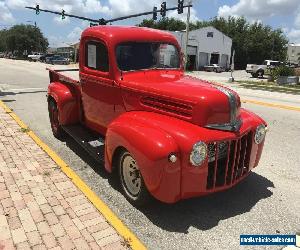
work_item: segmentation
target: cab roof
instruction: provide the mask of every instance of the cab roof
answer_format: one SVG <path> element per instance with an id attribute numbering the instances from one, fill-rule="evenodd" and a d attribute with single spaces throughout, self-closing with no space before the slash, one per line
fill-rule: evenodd
<path id="1" fill-rule="evenodd" d="M 105 41 L 116 44 L 121 42 L 132 41 L 160 41 L 169 42 L 178 45 L 176 38 L 172 34 L 165 31 L 154 29 L 142 27 L 130 26 L 115 26 L 107 25 L 105 26 L 96 26 L 88 28 L 84 30 L 81 37 L 83 38 L 88 37 L 92 37 L 99 38 Z"/>

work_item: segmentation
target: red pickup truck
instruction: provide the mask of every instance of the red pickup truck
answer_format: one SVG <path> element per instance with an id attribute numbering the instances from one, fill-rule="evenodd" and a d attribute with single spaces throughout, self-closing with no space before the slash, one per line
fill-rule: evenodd
<path id="1" fill-rule="evenodd" d="M 124 194 L 129 201 L 136 205 L 143 205 L 152 197 L 167 203 L 173 203 L 182 199 L 205 195 L 230 188 L 246 177 L 253 168 L 257 166 L 261 156 L 267 127 L 265 121 L 256 115 L 242 108 L 239 96 L 231 90 L 219 85 L 184 75 L 182 54 L 174 36 L 166 32 L 146 28 L 111 26 L 98 26 L 86 29 L 81 35 L 79 69 L 71 70 L 59 70 L 49 69 L 50 83 L 47 96 L 51 126 L 55 137 L 60 138 L 66 134 L 70 135 L 98 160 L 103 156 L 106 170 L 111 173 L 117 173 Z"/>

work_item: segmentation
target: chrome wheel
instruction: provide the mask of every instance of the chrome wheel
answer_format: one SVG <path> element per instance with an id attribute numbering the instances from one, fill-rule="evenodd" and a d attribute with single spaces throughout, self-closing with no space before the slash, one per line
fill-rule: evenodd
<path id="1" fill-rule="evenodd" d="M 135 160 L 133 158 L 129 153 L 125 153 L 127 154 L 124 154 L 121 163 L 121 171 L 122 181 L 124 185 L 125 191 L 129 196 L 137 197 L 140 192 L 142 182 L 140 172 Z"/>

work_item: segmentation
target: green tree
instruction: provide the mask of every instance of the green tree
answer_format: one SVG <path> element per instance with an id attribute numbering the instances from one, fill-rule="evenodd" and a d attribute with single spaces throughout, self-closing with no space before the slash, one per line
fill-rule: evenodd
<path id="1" fill-rule="evenodd" d="M 170 18 L 166 17 L 167 18 L 163 18 L 157 21 L 153 21 L 153 19 L 145 19 L 137 26 L 142 27 L 146 27 L 163 30 L 178 31 L 183 30 L 186 28 L 186 24 L 180 20 L 178 20 L 174 18 Z"/>
<path id="2" fill-rule="evenodd" d="M 6 37 L 7 31 L 5 28 L 4 30 L 0 30 L 0 52 L 4 52 L 7 50 L 6 41 Z"/>
<path id="3" fill-rule="evenodd" d="M 6 48 L 8 51 L 15 52 L 19 55 L 17 56 L 22 56 L 25 50 L 27 53 L 36 52 L 44 52 L 47 50 L 49 43 L 48 45 L 48 40 L 44 37 L 40 29 L 37 27 L 30 25 L 25 25 L 21 24 L 23 25 L 16 25 L 6 31 L 6 39 L 5 37 Z"/>

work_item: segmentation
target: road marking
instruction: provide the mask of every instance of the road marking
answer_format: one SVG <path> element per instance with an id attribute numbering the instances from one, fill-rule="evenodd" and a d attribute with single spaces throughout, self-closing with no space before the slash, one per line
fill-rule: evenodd
<path id="1" fill-rule="evenodd" d="M 46 152 L 61 169 L 72 181 L 76 185 L 79 190 L 81 190 L 90 201 L 102 214 L 106 219 L 125 240 L 125 241 L 129 243 L 131 248 L 134 250 L 142 250 L 147 249 L 143 244 L 123 223 L 114 213 L 89 187 L 61 158 L 32 131 L 25 131 L 36 143 L 39 146 Z M 7 106 L 0 100 L 0 105 L 18 124 L 21 128 L 28 129 L 28 126 Z"/>
<path id="2" fill-rule="evenodd" d="M 242 99 L 243 104 L 244 103 L 248 103 L 255 104 L 263 106 L 271 107 L 283 109 L 296 111 L 300 112 L 300 107 L 290 106 L 278 104 L 271 103 L 258 101 L 254 100 Z"/>
<path id="3" fill-rule="evenodd" d="M 47 91 L 47 89 L 45 88 L 19 88 L 15 89 L 3 89 L 6 91 L 18 92 L 25 91 L 34 90 L 43 91 Z"/>

